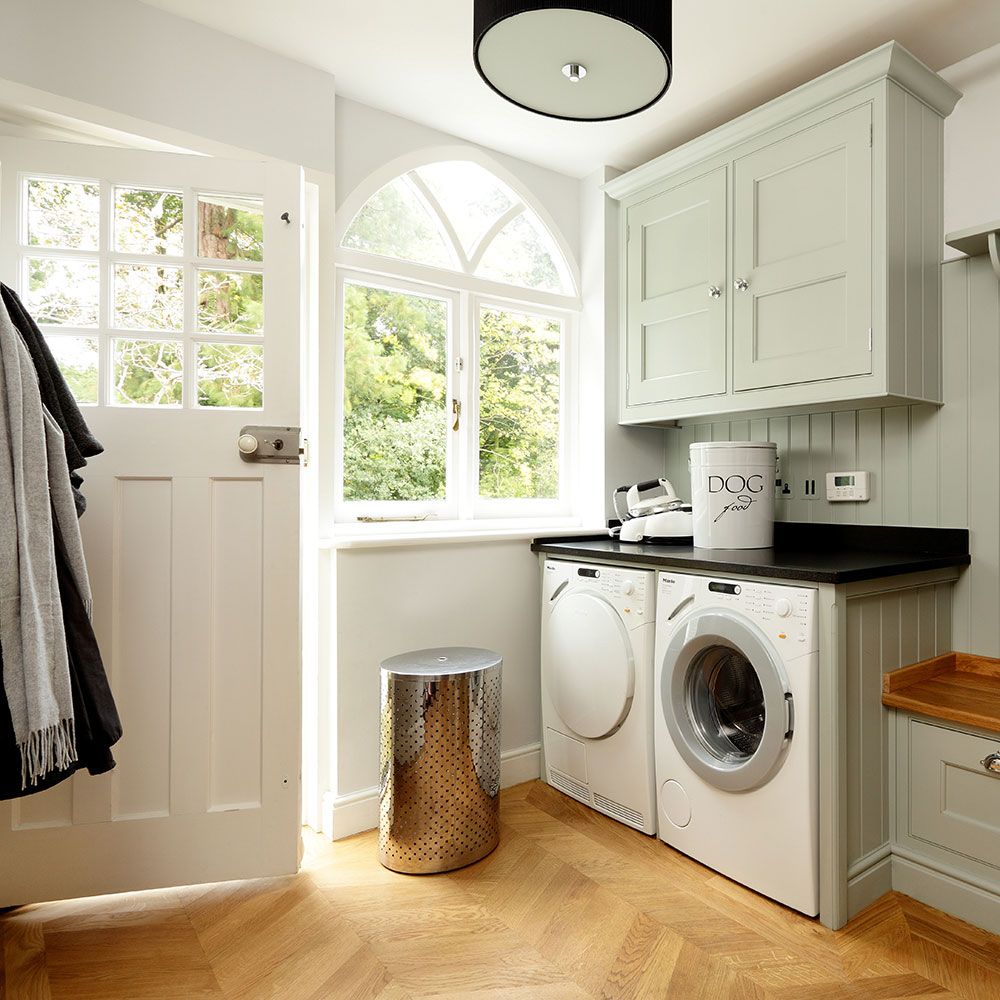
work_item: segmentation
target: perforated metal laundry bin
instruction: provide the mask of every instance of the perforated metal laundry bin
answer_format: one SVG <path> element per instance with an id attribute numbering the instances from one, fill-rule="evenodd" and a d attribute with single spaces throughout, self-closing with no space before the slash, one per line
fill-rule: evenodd
<path id="1" fill-rule="evenodd" d="M 447 871 L 479 861 L 497 846 L 499 836 L 500 739 L 502 658 L 497 652 L 466 646 L 420 650 L 393 657 L 381 663 L 381 756 L 379 858 L 384 867 L 403 873 L 430 873 Z"/>

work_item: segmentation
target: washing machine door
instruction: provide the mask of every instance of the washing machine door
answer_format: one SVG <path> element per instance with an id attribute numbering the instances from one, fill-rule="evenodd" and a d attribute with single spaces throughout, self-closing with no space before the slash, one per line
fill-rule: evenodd
<path id="1" fill-rule="evenodd" d="M 794 709 L 784 666 L 763 632 L 749 620 L 722 609 L 693 612 L 679 625 L 664 654 L 659 695 L 667 730 L 682 758 L 694 772 L 711 785 L 725 791 L 747 791 L 768 782 L 781 767 L 794 726 Z"/>
<path id="2" fill-rule="evenodd" d="M 543 653 L 543 675 L 548 695 L 559 718 L 576 735 L 590 739 L 606 738 L 617 731 L 628 716 L 635 690 L 635 663 L 628 631 L 614 606 L 598 594 L 582 591 L 569 591 L 559 598 L 552 609 L 546 625 Z"/>

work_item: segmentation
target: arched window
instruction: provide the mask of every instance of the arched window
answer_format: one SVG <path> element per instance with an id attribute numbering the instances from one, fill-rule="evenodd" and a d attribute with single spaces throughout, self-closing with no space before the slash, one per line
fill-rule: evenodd
<path id="1" fill-rule="evenodd" d="M 412 167 L 377 188 L 353 213 L 342 232 L 338 277 L 341 359 L 336 506 L 339 521 L 458 521 L 566 515 L 570 509 L 569 423 L 573 422 L 572 352 L 577 303 L 573 270 L 542 215 L 506 182 L 474 160 L 448 159 Z"/>
<path id="2" fill-rule="evenodd" d="M 370 197 L 354 217 L 343 238 L 341 246 L 395 259 L 444 268 L 520 287 L 570 295 L 575 292 L 566 262 L 545 225 L 512 189 L 484 167 L 470 161 L 442 161 L 418 167 L 391 180 Z"/>

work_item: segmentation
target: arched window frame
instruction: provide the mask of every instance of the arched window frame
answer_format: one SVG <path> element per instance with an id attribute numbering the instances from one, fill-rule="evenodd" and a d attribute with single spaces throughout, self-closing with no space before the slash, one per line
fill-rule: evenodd
<path id="1" fill-rule="evenodd" d="M 494 527 L 524 527 L 527 521 L 541 525 L 566 522 L 575 516 L 575 472 L 577 453 L 578 362 L 577 345 L 581 304 L 579 267 L 556 223 L 523 184 L 492 158 L 471 146 L 435 147 L 393 161 L 375 170 L 346 198 L 336 215 L 336 284 L 335 475 L 333 513 L 339 534 L 361 518 L 386 519 L 386 523 L 365 523 L 364 534 L 398 534 L 407 518 L 427 517 L 427 522 L 408 526 L 413 534 L 476 528 L 472 524 Z M 352 282 L 440 297 L 448 302 L 454 328 L 454 349 L 449 351 L 449 397 L 462 403 L 459 440 L 449 435 L 448 452 L 449 495 L 446 501 L 345 501 L 343 496 L 344 336 L 344 287 Z M 559 320 L 562 328 L 559 471 L 559 500 L 491 500 L 478 497 L 478 321 L 482 307 L 522 311 Z M 342 246 L 343 239 L 359 211 L 383 186 L 404 175 L 438 224 L 461 269 L 428 265 Z M 469 161 L 487 170 L 510 189 L 519 202 L 494 221 L 468 254 L 438 201 L 418 176 L 409 173 L 417 168 L 442 161 Z M 573 290 L 570 295 L 480 278 L 474 272 L 494 238 L 526 208 L 533 212 L 547 233 L 561 278 Z"/>

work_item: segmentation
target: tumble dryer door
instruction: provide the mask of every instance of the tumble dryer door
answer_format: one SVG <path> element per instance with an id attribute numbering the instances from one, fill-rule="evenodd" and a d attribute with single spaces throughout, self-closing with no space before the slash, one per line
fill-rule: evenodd
<path id="1" fill-rule="evenodd" d="M 630 637 L 619 613 L 607 600 L 591 592 L 570 591 L 558 599 L 546 623 L 542 668 L 547 691 L 556 712 L 564 724 L 579 737 L 601 739 L 616 732 L 628 716 L 635 690 L 635 665 Z"/>
<path id="2" fill-rule="evenodd" d="M 784 666 L 764 635 L 751 621 L 723 610 L 693 612 L 678 628 L 665 653 L 661 671 L 660 702 L 669 735 L 688 766 L 707 783 L 726 791 L 746 791 L 766 783 L 779 770 L 793 731 L 794 711 Z"/>

